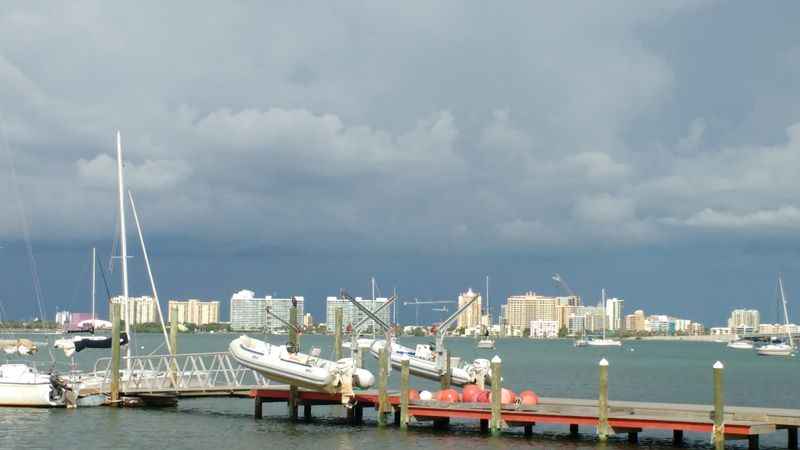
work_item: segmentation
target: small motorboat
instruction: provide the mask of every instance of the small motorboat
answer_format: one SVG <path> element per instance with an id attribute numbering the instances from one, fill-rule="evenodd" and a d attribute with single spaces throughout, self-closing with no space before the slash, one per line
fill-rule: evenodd
<path id="1" fill-rule="evenodd" d="M 752 350 L 754 347 L 752 341 L 742 340 L 732 340 L 727 345 L 728 348 L 742 350 Z"/>
<path id="2" fill-rule="evenodd" d="M 229 352 L 239 363 L 258 372 L 268 379 L 319 391 L 352 395 L 352 387 L 369 388 L 374 384 L 375 376 L 367 370 L 355 367 L 353 358 L 344 358 L 337 361 L 327 360 L 319 357 L 319 349 L 315 349 L 309 354 L 288 351 L 288 345 L 275 345 L 243 335 L 229 343 Z"/>
<path id="3" fill-rule="evenodd" d="M 357 345 L 359 349 L 369 349 L 374 341 L 374 339 L 370 338 L 357 338 Z M 342 343 L 342 347 L 346 349 L 352 349 L 352 342 L 348 340 Z"/>
<path id="4" fill-rule="evenodd" d="M 389 356 L 391 367 L 400 371 L 403 358 L 409 357 L 409 373 L 423 378 L 438 381 L 442 378 L 437 354 L 431 345 L 419 344 L 413 349 L 401 345 L 392 340 L 391 351 Z M 466 384 L 491 384 L 491 367 L 488 359 L 476 359 L 472 363 L 460 364 L 460 358 L 451 357 L 450 381 L 452 385 L 462 386 Z M 377 358 L 381 349 L 386 345 L 386 340 L 377 340 L 370 349 L 370 353 Z"/>

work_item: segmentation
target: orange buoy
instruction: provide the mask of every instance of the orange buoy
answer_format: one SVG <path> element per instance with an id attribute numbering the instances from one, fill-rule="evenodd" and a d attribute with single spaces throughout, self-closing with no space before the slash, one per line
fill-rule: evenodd
<path id="1" fill-rule="evenodd" d="M 458 392 L 454 389 L 445 389 L 436 393 L 435 399 L 439 401 L 444 402 L 451 403 L 460 401 L 460 397 Z"/>
<path id="2" fill-rule="evenodd" d="M 480 391 L 476 397 L 475 402 L 480 403 L 490 403 L 490 392 L 486 390 L 482 390 L 484 391 Z"/>
<path id="3" fill-rule="evenodd" d="M 539 403 L 539 398 L 537 394 L 532 390 L 525 390 L 520 393 L 520 397 L 522 405 L 535 405 Z"/>
<path id="4" fill-rule="evenodd" d="M 503 388 L 501 392 L 501 404 L 511 404 L 516 402 L 517 396 L 514 392 L 508 389 Z M 489 401 L 491 402 L 492 398 L 490 392 Z"/>
<path id="5" fill-rule="evenodd" d="M 409 400 L 420 400 L 420 395 L 418 390 L 411 388 L 408 389 L 408 394 Z"/>
<path id="6" fill-rule="evenodd" d="M 472 384 L 468 384 L 463 387 L 462 395 L 463 401 L 469 403 L 473 403 L 477 402 L 477 398 L 480 393 L 483 392 L 477 385 Z"/>

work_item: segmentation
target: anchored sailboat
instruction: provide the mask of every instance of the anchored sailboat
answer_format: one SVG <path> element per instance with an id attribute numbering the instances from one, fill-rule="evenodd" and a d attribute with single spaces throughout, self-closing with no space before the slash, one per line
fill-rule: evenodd
<path id="1" fill-rule="evenodd" d="M 778 289 L 783 309 L 787 337 L 788 343 L 784 342 L 777 342 L 764 345 L 757 348 L 757 353 L 762 356 L 780 356 L 785 357 L 794 356 L 795 348 L 793 337 L 789 325 L 787 302 L 782 281 L 782 277 L 779 273 L 778 280 Z"/>
<path id="2" fill-rule="evenodd" d="M 622 342 L 618 340 L 609 338 L 606 337 L 607 320 L 608 314 L 606 303 L 606 292 L 603 287 L 602 292 L 603 320 L 602 339 L 591 339 L 585 342 L 588 346 L 599 347 L 618 347 L 622 345 Z"/>

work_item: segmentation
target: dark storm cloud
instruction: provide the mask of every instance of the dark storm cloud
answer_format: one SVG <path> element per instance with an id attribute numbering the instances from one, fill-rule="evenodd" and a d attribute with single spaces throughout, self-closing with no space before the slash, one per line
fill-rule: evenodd
<path id="1" fill-rule="evenodd" d="M 120 5 L 102 2 L 40 3 L 22 2 L 3 5 L 0 18 L 0 114 L 36 239 L 91 239 L 113 227 L 114 186 L 113 134 L 122 129 L 129 185 L 136 191 L 148 232 L 203 240 L 293 246 L 338 245 L 374 248 L 498 250 L 528 247 L 634 246 L 711 233 L 771 234 L 800 229 L 796 169 L 800 164 L 800 118 L 795 77 L 783 77 L 777 93 L 764 84 L 758 99 L 735 103 L 736 111 L 703 109 L 701 98 L 685 99 L 683 94 L 723 80 L 798 72 L 800 50 L 789 41 L 755 38 L 752 53 L 770 52 L 772 63 L 741 74 L 716 71 L 713 62 L 695 61 L 702 78 L 685 73 L 685 58 L 694 48 L 672 42 L 693 23 L 727 8 L 712 2 L 671 2 L 668 6 L 637 2 L 477 5 L 405 2 L 393 6 L 374 4 L 235 4 L 222 7 L 185 3 Z M 12 189 L 0 190 L 0 236 L 6 240 L 20 237 Z M 718 122 L 732 121 L 779 136 L 762 143 L 719 135 Z"/>

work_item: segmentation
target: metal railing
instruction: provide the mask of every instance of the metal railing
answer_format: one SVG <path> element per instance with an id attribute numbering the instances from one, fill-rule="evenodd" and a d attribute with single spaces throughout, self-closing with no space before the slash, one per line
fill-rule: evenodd
<path id="1" fill-rule="evenodd" d="M 268 386 L 269 381 L 256 372 L 241 365 L 233 359 L 228 352 L 195 353 L 189 354 L 140 356 L 130 357 L 130 370 L 121 369 L 120 391 L 126 393 L 205 393 L 241 391 Z M 111 378 L 111 358 L 106 357 L 96 360 L 94 372 L 82 375 L 81 385 L 85 389 L 95 388 L 102 392 L 110 392 Z M 128 358 L 122 357 L 121 367 L 127 367 Z"/>

